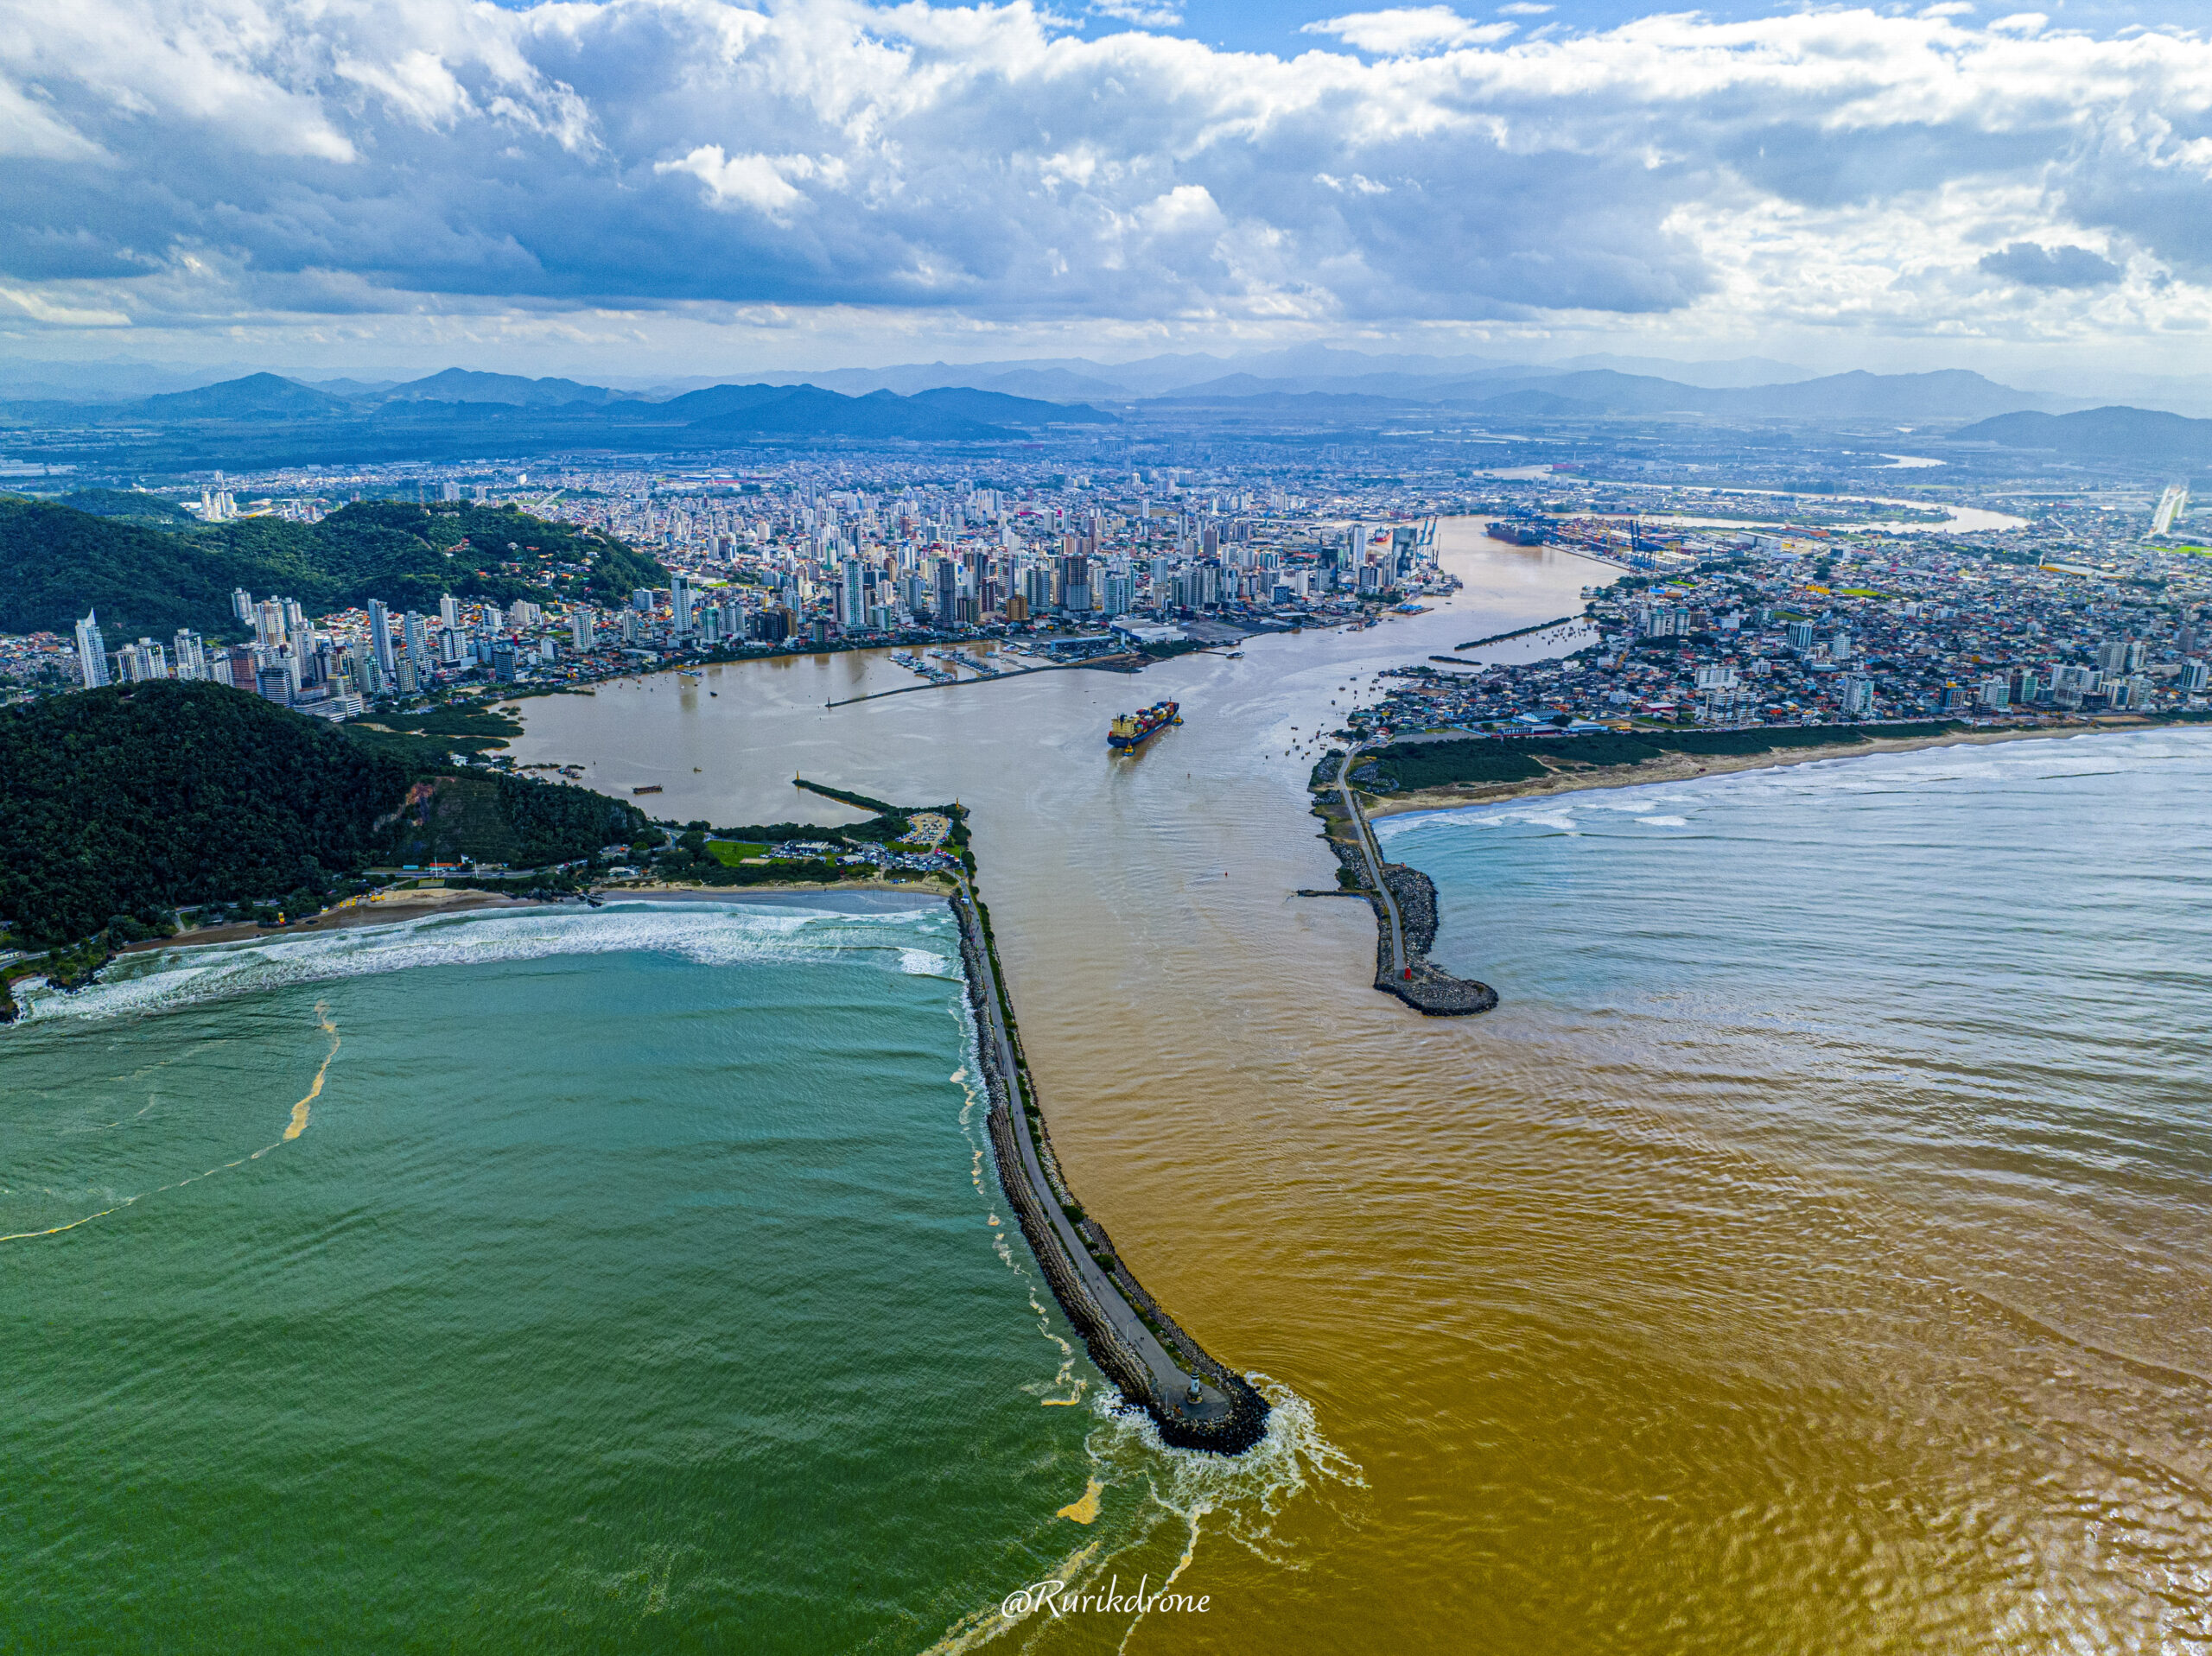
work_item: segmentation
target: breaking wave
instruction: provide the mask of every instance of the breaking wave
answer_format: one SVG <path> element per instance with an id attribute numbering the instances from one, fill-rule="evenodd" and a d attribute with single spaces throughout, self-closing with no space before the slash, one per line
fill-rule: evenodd
<path id="1" fill-rule="evenodd" d="M 69 993 L 31 987 L 27 1021 L 120 1017 L 273 988 L 434 966 L 469 965 L 566 955 L 658 951 L 709 967 L 836 956 L 875 961 L 890 972 L 958 980 L 954 923 L 941 904 L 862 913 L 768 904 L 640 902 L 601 908 L 533 908 L 425 917 L 324 933 L 283 936 L 156 952 L 117 961 L 93 986 Z"/>
<path id="2" fill-rule="evenodd" d="M 1806 800 L 1942 790 L 1957 785 L 2114 776 L 2201 758 L 2212 731 L 2170 730 L 2112 732 L 1936 747 L 1903 752 L 1848 754 L 1801 759 L 1697 778 L 1541 796 L 1505 803 L 1396 814 L 1373 822 L 1378 841 L 1387 844 L 1409 833 L 1518 828 L 1573 836 L 1618 832 L 1624 819 L 1643 827 L 1677 828 L 1694 825 L 1702 815 L 1762 797 Z"/>

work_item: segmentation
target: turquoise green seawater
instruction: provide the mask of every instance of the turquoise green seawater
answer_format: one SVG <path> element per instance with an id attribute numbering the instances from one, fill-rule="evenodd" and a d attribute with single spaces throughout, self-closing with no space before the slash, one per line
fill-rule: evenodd
<path id="1" fill-rule="evenodd" d="M 102 1651 L 916 1649 L 988 1616 L 1006 1592 L 1141 1539 L 1163 1516 L 1179 1549 L 1186 1525 L 1151 1498 L 1181 1463 L 1105 1410 L 1001 1208 L 972 1094 L 956 931 L 942 905 L 862 898 L 816 904 L 645 904 L 457 917 L 165 955 L 0 1034 L 7 1086 L 0 1119 L 0 1325 L 9 1404 L 0 1421 L 0 1646 Z M 1109 1489 L 1092 1526 L 1055 1515 L 1097 1478 Z"/>
<path id="2" fill-rule="evenodd" d="M 1880 756 L 1384 821 L 1385 845 L 1439 881 L 1443 962 L 1497 984 L 1504 1002 L 1479 1020 L 1414 1020 L 1363 982 L 1372 938 L 1300 949 L 1302 864 L 1270 865 L 1266 810 L 1131 841 L 1182 847 L 1181 889 L 1111 841 L 1029 872 L 1031 914 L 1058 913 L 1084 868 L 1124 902 L 1066 923 L 1016 994 L 1034 1050 L 1058 1040 L 1047 1105 L 1128 1136 L 1119 1168 L 1168 1303 L 1279 1375 L 1277 1433 L 1243 1464 L 1168 1453 L 1108 1407 L 1001 1207 L 973 1095 L 953 929 L 940 906 L 820 898 L 515 912 L 156 955 L 0 1034 L 0 1647 L 131 1651 L 958 1650 L 1003 1632 L 1001 1596 L 1048 1577 L 1093 1589 L 1174 1574 L 1217 1596 L 1205 1616 L 1028 1621 L 994 1650 L 2010 1651 L 2211 1649 L 2212 880 L 2201 854 L 2212 732 L 2152 732 Z M 1260 866 L 1192 883 L 1234 839 Z M 1163 796 L 1205 800 L 1189 768 L 1155 771 Z M 1039 814 L 1104 823 L 1044 789 Z M 1081 1012 L 1052 1034 L 1052 991 Z"/>

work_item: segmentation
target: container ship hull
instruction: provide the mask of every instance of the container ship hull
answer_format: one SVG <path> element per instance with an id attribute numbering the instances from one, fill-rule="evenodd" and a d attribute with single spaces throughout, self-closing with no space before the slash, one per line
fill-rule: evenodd
<path id="1" fill-rule="evenodd" d="M 1135 749 L 1161 729 L 1181 723 L 1178 702 L 1163 701 L 1134 714 L 1120 715 L 1114 720 L 1108 737 L 1109 746 L 1122 751 Z"/>

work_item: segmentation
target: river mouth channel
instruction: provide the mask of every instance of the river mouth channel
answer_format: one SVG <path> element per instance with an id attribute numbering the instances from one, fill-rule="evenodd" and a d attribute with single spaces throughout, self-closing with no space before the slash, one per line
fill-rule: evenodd
<path id="1" fill-rule="evenodd" d="M 1026 1050 L 1068 1179 L 1146 1285 L 1216 1357 L 1289 1388 L 1357 1474 L 1284 1502 L 1264 1532 L 1198 1548 L 1177 1589 L 1211 1595 L 1208 1615 L 1141 1628 L 1131 1648 L 1975 1651 L 2204 1640 L 2212 1548 L 2190 1412 L 2204 1405 L 2207 1211 L 2177 1168 L 2212 1160 L 2164 1074 L 2187 1050 L 2132 1061 L 2074 1041 L 2042 1050 L 2031 1086 L 2079 1114 L 2079 1160 L 2034 1163 L 1993 1126 L 2020 1092 L 2018 956 L 1969 925 L 1942 940 L 1969 965 L 1923 974 L 1933 1008 L 1885 979 L 1947 1037 L 1941 1107 L 1895 1126 L 1930 1060 L 1852 987 L 1857 949 L 1930 894 L 1973 908 L 1972 873 L 1904 836 L 1882 906 L 1859 907 L 1824 873 L 1863 803 L 1847 794 L 1756 801 L 1758 834 L 1720 804 L 1616 813 L 1620 833 L 1745 835 L 1688 886 L 1662 862 L 1584 893 L 1561 847 L 1590 839 L 1602 814 L 1530 800 L 1513 833 L 1425 860 L 1418 834 L 1389 847 L 1439 881 L 1441 964 L 1496 986 L 1502 1005 L 1478 1019 L 1427 1020 L 1373 988 L 1376 923 L 1364 904 L 1292 895 L 1336 882 L 1306 793 L 1314 743 L 1384 669 L 1580 609 L 1579 591 L 1613 572 L 1548 548 L 1504 548 L 1462 519 L 1440 536 L 1460 593 L 1363 632 L 1306 631 L 1121 675 L 1064 671 L 827 707 L 917 681 L 880 651 L 747 663 L 525 701 L 518 760 L 579 765 L 607 793 L 658 784 L 658 814 L 721 823 L 852 819 L 790 784 L 794 773 L 884 799 L 958 798 L 972 809 L 982 885 Z M 2202 938 L 2191 934 L 2149 992 L 2172 1027 L 2209 1034 Z M 1968 777 L 2005 811 L 2101 738 L 1973 752 L 2042 754 Z M 1125 756 L 1104 745 L 1112 716 L 1170 696 L 1185 721 Z M 2161 1089 L 2156 1152 L 2112 1150 L 2133 1094 Z M 2081 943 L 2110 973 L 2155 971 L 2090 926 Z M 2198 909 L 2176 885 L 2144 912 L 2183 924 Z M 2063 906 L 2037 920 L 2060 957 L 2077 922 Z M 1484 655 L 1529 659 L 1556 649 L 1532 638 Z M 1914 1177 L 1892 1183 L 1887 1155 L 1911 1144 Z"/>

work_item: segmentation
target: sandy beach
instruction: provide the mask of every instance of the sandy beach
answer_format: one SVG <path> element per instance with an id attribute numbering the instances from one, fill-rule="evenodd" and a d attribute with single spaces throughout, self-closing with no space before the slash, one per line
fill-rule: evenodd
<path id="1" fill-rule="evenodd" d="M 1745 755 L 1699 755 L 1670 753 L 1632 765 L 1567 768 L 1545 777 L 1509 783 L 1471 784 L 1380 796 L 1360 793 L 1361 806 L 1370 818 L 1413 812 L 1443 810 L 1571 792 L 1682 782 L 1707 776 L 1948 746 L 2068 739 L 2162 727 L 2158 720 L 2142 720 L 2016 729 L 1960 732 L 1929 737 L 1877 739 L 1853 746 L 1782 750 Z"/>
<path id="2" fill-rule="evenodd" d="M 392 923 L 434 916 L 493 909 L 550 906 L 544 901 L 467 888 L 417 888 L 370 896 L 280 927 L 243 923 L 194 929 L 129 945 L 122 954 L 223 943 L 249 939 Z M 625 898 L 754 899 L 783 895 L 836 891 L 875 891 L 942 898 L 949 889 L 930 880 L 856 880 L 779 883 L 747 886 L 719 886 L 684 883 L 641 883 L 596 888 L 594 895 L 618 900 Z"/>

